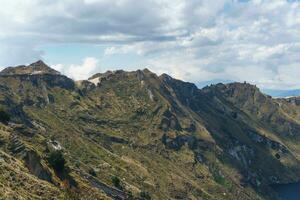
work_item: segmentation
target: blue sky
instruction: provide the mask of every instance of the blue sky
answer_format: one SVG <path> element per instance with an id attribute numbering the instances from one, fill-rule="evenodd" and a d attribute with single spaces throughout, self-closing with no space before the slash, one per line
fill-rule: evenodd
<path id="1" fill-rule="evenodd" d="M 123 68 L 131 68 L 134 70 L 136 65 L 137 66 L 142 63 L 142 58 L 138 56 L 138 55 L 134 53 L 122 54 L 117 54 L 113 56 L 105 55 L 105 50 L 111 46 L 88 44 L 73 43 L 69 44 L 64 44 L 44 45 L 37 48 L 44 52 L 43 60 L 51 65 L 51 64 L 62 63 L 65 65 L 71 65 L 75 63 L 82 63 L 86 57 L 92 57 L 98 59 L 101 63 L 101 71 L 112 70 Z M 94 70 L 99 70 L 98 68 Z"/>
<path id="2" fill-rule="evenodd" d="M 158 74 L 167 73 L 176 78 L 197 83 L 218 80 L 246 81 L 257 85 L 262 88 L 277 89 L 300 89 L 300 81 L 298 77 L 300 73 L 300 1 L 296 0 L 217 0 L 213 1 L 203 0 L 59 0 L 0 0 L 0 69 L 9 66 L 32 63 L 40 58 L 54 68 L 74 79 L 86 79 L 94 73 L 117 69 L 132 70 L 147 68 Z"/>

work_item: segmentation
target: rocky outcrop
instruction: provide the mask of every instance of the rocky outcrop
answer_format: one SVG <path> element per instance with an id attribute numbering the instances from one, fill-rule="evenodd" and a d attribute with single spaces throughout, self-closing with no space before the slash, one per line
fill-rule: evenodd
<path id="1" fill-rule="evenodd" d="M 162 143 L 168 148 L 170 149 L 179 150 L 183 147 L 182 146 L 186 145 L 192 150 L 200 150 L 198 149 L 205 150 L 211 150 L 214 148 L 214 144 L 207 141 L 202 140 L 194 136 L 188 135 L 181 135 L 174 137 L 169 137 L 168 135 L 164 134 L 161 139 Z"/>
<path id="2" fill-rule="evenodd" d="M 18 137 L 16 134 L 11 134 L 10 137 L 8 148 L 9 151 L 13 154 L 18 155 L 22 157 L 25 157 L 26 155 L 25 146 L 22 142 Z"/>
<path id="3" fill-rule="evenodd" d="M 160 128 L 165 131 L 166 131 L 170 129 L 180 131 L 182 130 L 182 128 L 176 116 L 171 112 L 170 111 L 168 108 L 164 113 L 163 113 L 161 122 L 160 124 Z"/>
<path id="4" fill-rule="evenodd" d="M 28 169 L 30 173 L 34 175 L 40 179 L 45 180 L 49 182 L 52 182 L 51 175 L 45 168 L 41 163 L 41 159 L 40 157 L 34 150 L 28 149 L 17 135 L 12 133 L 10 136 L 8 146 L 8 150 L 14 155 L 18 157 L 23 160 L 24 160 L 25 164 L 25 165 Z"/>
<path id="5" fill-rule="evenodd" d="M 194 83 L 184 82 L 173 78 L 166 74 L 162 74 L 159 78 L 166 84 L 172 88 L 172 89 L 179 101 L 185 105 L 190 106 L 191 99 L 199 92 L 199 90 Z"/>
<path id="6" fill-rule="evenodd" d="M 259 134 L 253 131 L 248 131 L 248 134 L 251 139 L 252 140 L 256 143 L 262 144 L 262 145 L 267 147 L 271 149 L 279 151 L 281 153 L 285 153 L 283 154 L 289 153 L 289 150 L 282 144 L 278 142 L 274 141 L 270 139 L 265 136 Z"/>
<path id="7" fill-rule="evenodd" d="M 52 180 L 50 172 L 47 170 L 45 168 L 41 163 L 41 159 L 39 155 L 34 151 L 32 150 L 28 150 L 24 158 L 25 164 L 28 169 L 30 172 L 31 173 L 40 179 L 50 182 L 52 182 Z"/>
<path id="8" fill-rule="evenodd" d="M 239 162 L 245 167 L 247 168 L 248 167 L 252 164 L 252 158 L 253 160 L 255 156 L 255 152 L 254 149 L 246 145 L 236 145 L 229 149 L 228 152 L 231 156 Z"/>
<path id="9" fill-rule="evenodd" d="M 300 97 L 293 97 L 286 99 L 286 100 L 296 106 L 300 106 Z"/>

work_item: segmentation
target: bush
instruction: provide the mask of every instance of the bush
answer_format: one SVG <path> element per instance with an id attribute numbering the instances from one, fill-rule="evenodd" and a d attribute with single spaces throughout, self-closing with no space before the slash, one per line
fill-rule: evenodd
<path id="1" fill-rule="evenodd" d="M 0 109 L 0 122 L 4 123 L 8 123 L 10 120 L 10 116 L 7 112 L 2 109 Z"/>
<path id="2" fill-rule="evenodd" d="M 111 179 L 113 184 L 116 188 L 122 189 L 121 182 L 121 181 L 117 176 L 113 176 Z"/>
<path id="3" fill-rule="evenodd" d="M 48 157 L 48 161 L 49 163 L 53 168 L 56 172 L 63 172 L 65 169 L 65 159 L 64 159 L 62 151 L 54 151 L 50 152 L 50 153 Z"/>
<path id="4" fill-rule="evenodd" d="M 94 169 L 93 168 L 89 168 L 88 171 L 88 173 L 92 176 L 96 177 L 97 175 Z"/>
<path id="5" fill-rule="evenodd" d="M 151 200 L 151 197 L 148 192 L 144 191 L 143 190 L 140 194 L 140 198 L 143 200 Z"/>
<path id="6" fill-rule="evenodd" d="M 126 199 L 129 200 L 134 200 L 135 199 L 131 191 L 129 191 L 128 190 Z"/>

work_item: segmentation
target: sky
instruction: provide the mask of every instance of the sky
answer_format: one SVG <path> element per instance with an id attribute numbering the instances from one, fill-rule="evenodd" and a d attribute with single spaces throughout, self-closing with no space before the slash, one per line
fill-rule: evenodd
<path id="1" fill-rule="evenodd" d="M 124 0 L 0 0 L 0 69 L 10 66 L 29 64 L 37 60 L 42 59 L 49 65 L 64 74 L 76 80 L 86 79 L 96 72 L 102 72 L 119 69 L 132 70 L 147 68 L 158 74 L 167 73 L 176 78 L 195 83 L 211 82 L 215 80 L 226 81 L 247 81 L 262 88 L 275 89 L 300 89 L 300 0 L 294 0 Z"/>

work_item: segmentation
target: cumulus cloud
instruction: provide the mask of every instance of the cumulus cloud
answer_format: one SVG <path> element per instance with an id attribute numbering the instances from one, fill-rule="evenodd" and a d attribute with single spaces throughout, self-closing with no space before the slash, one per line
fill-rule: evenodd
<path id="1" fill-rule="evenodd" d="M 64 74 L 65 74 L 69 77 L 75 80 L 84 80 L 90 77 L 95 71 L 98 67 L 99 60 L 93 57 L 88 57 L 83 60 L 82 64 L 77 65 L 75 64 L 65 66 L 62 64 L 57 64 L 50 66 L 56 70 L 60 71 Z"/>
<path id="2" fill-rule="evenodd" d="M 169 73 L 177 78 L 195 82 L 207 81 L 213 79 L 225 79 L 241 81 L 245 80 L 265 88 L 300 88 L 300 84 L 294 76 L 300 66 L 300 1 L 276 0 L 272 1 L 262 0 L 217 0 L 213 1 L 201 0 L 143 0 L 139 1 L 133 0 L 33 0 L 29 1 L 19 0 L 0 0 L 0 66 L 26 63 L 42 57 L 45 52 L 38 51 L 38 46 L 45 44 L 59 44 L 76 43 L 99 44 L 108 46 L 103 54 L 113 59 L 115 54 L 135 54 L 141 57 L 144 65 L 158 73 L 165 72 Z M 81 74 L 84 63 L 70 66 L 61 65 L 60 70 L 78 79 L 87 75 L 75 77 L 75 72 Z M 90 62 L 89 66 L 97 65 L 97 62 Z"/>

